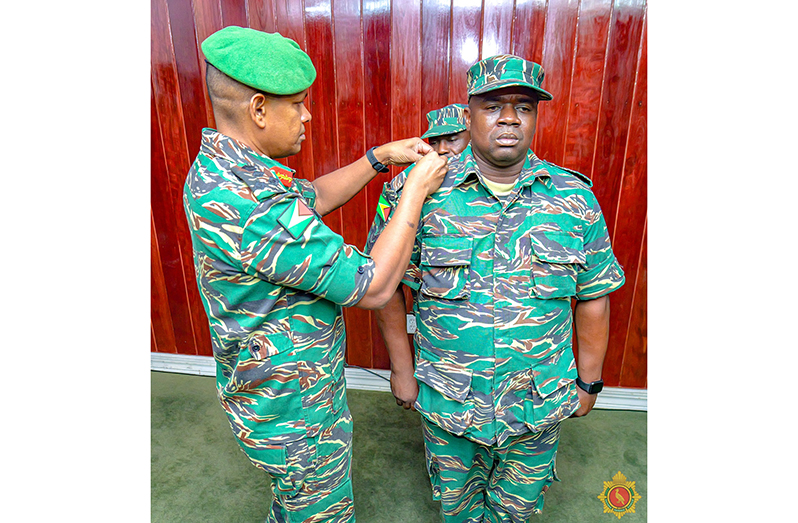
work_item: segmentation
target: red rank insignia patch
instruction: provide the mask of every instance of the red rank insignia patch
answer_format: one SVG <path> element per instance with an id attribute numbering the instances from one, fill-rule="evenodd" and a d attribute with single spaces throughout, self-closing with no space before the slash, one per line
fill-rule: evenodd
<path id="1" fill-rule="evenodd" d="M 293 179 L 293 173 L 289 170 L 278 166 L 274 166 L 270 168 L 270 169 L 274 175 L 278 178 L 285 187 L 290 187 L 291 183 Z"/>

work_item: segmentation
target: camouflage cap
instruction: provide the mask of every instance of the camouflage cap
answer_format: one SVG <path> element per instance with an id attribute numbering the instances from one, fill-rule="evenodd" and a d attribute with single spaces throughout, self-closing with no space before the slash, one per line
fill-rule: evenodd
<path id="1" fill-rule="evenodd" d="M 467 72 L 467 82 L 468 96 L 479 94 L 502 88 L 513 86 L 526 86 L 534 90 L 538 95 L 540 100 L 549 100 L 553 98 L 551 94 L 541 88 L 541 84 L 544 78 L 544 72 L 542 66 L 513 55 L 496 55 L 482 60 L 473 65 Z"/>
<path id="2" fill-rule="evenodd" d="M 202 42 L 201 49 L 207 61 L 222 72 L 234 79 L 257 90 L 278 95 L 287 95 L 299 93 L 310 86 L 316 78 L 316 71 L 309 56 L 302 50 L 296 42 L 277 33 L 268 33 L 252 29 L 235 26 L 228 26 L 212 34 Z"/>
<path id="3" fill-rule="evenodd" d="M 451 104 L 437 110 L 430 111 L 426 116 L 429 128 L 421 137 L 424 138 L 439 136 L 461 132 L 467 128 L 463 110 L 467 106 L 463 104 Z"/>

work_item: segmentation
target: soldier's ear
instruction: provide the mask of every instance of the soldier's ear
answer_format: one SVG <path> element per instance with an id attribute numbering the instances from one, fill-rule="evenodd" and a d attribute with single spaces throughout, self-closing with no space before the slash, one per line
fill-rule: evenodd
<path id="1" fill-rule="evenodd" d="M 256 93 L 250 98 L 248 106 L 249 115 L 252 120 L 258 127 L 262 129 L 266 127 L 267 109 L 268 101 L 262 93 Z"/>
<path id="2" fill-rule="evenodd" d="M 465 121 L 466 125 L 466 129 L 470 132 L 471 125 L 470 108 L 466 106 L 463 110 L 463 114 Z"/>

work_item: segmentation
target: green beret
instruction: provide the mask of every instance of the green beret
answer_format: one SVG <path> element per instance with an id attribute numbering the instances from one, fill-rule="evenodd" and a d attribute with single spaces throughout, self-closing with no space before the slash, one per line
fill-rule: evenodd
<path id="1" fill-rule="evenodd" d="M 228 76 L 259 91 L 279 95 L 289 95 L 298 93 L 308 88 L 316 78 L 316 71 L 309 56 L 302 50 L 296 42 L 277 33 L 268 33 L 252 29 L 235 26 L 228 26 L 212 34 L 202 42 L 201 49 L 207 61 Z"/>
<path id="2" fill-rule="evenodd" d="M 463 104 L 451 104 L 440 109 L 429 112 L 426 116 L 428 123 L 428 129 L 421 137 L 426 138 L 458 133 L 467 128 L 465 118 L 463 111 L 467 106 Z"/>
<path id="3" fill-rule="evenodd" d="M 527 86 L 536 92 L 540 100 L 549 100 L 553 98 L 551 94 L 541 88 L 544 77 L 543 68 L 539 64 L 525 60 L 515 55 L 498 55 L 480 60 L 467 71 L 467 93 L 469 97 L 476 94 L 482 94 L 494 90 L 512 86 Z"/>

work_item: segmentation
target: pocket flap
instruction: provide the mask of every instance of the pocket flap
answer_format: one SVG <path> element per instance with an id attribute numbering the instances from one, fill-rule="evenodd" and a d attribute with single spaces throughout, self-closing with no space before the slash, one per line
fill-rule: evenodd
<path id="1" fill-rule="evenodd" d="M 547 397 L 557 390 L 575 380 L 578 375 L 575 360 L 564 352 L 556 363 L 551 363 L 541 364 L 535 367 L 530 370 L 533 384 L 538 394 L 543 398 Z"/>
<path id="2" fill-rule="evenodd" d="M 473 245 L 473 238 L 464 236 L 431 236 L 424 238 L 421 255 L 421 264 L 431 266 L 465 266 L 470 265 Z"/>
<path id="3" fill-rule="evenodd" d="M 471 386 L 472 370 L 455 363 L 443 361 L 431 362 L 427 360 L 420 359 L 417 364 L 415 372 L 415 377 L 443 395 L 461 403 L 464 402 L 470 390 Z"/>
<path id="4" fill-rule="evenodd" d="M 586 264 L 586 259 L 584 249 L 584 240 L 582 234 L 577 232 L 570 233 L 559 231 L 549 231 L 545 232 L 535 232 L 530 235 L 532 248 L 536 256 L 542 261 L 551 263 L 572 264 Z"/>
<path id="5" fill-rule="evenodd" d="M 252 334 L 246 342 L 246 346 L 255 360 L 260 360 L 277 355 L 293 348 L 293 344 L 289 334 L 286 332 L 279 332 L 268 334 L 260 333 Z"/>

